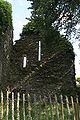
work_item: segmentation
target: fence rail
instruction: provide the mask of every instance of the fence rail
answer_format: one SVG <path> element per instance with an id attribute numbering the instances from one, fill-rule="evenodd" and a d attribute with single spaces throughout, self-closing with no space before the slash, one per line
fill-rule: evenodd
<path id="1" fill-rule="evenodd" d="M 39 96 L 38 100 L 35 94 L 33 97 L 33 99 L 31 103 L 31 98 L 29 94 L 28 93 L 27 98 L 25 94 L 22 95 L 22 98 L 19 92 L 18 91 L 17 95 L 15 99 L 15 94 L 14 92 L 10 93 L 7 91 L 6 95 L 6 99 L 5 96 L 1 90 L 0 110 L 0 112 L 1 120 L 17 120 L 15 119 L 20 120 L 80 120 L 80 109 L 78 97 L 77 96 L 75 100 L 71 95 L 71 98 L 66 97 L 68 96 L 63 97 L 62 94 L 60 97 L 54 96 L 54 100 L 49 94 L 49 97 L 44 96 L 44 98 L 41 98 L 41 96 Z"/>

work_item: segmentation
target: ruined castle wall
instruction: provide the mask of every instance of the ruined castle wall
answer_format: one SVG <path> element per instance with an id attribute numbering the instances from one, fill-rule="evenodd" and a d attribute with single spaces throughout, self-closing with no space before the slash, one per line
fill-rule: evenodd
<path id="1" fill-rule="evenodd" d="M 70 45 L 68 41 L 68 43 L 59 42 L 57 45 L 53 40 L 53 43 L 51 44 L 49 49 L 48 50 L 44 42 L 42 40 L 42 57 L 40 63 L 38 60 L 38 44 L 39 40 L 41 40 L 39 36 L 34 35 L 32 36 L 27 36 L 24 38 L 20 40 L 16 41 L 16 43 L 14 46 L 14 56 L 13 68 L 15 72 L 13 72 L 13 76 L 14 80 L 13 80 L 16 85 L 14 84 L 12 88 L 12 90 L 21 91 L 25 91 L 25 93 L 30 93 L 32 96 L 33 94 L 40 95 L 48 95 L 48 93 L 53 94 L 68 94 L 72 93 L 75 89 L 75 77 L 74 60 L 74 54 Z M 26 55 L 28 60 L 27 65 L 24 69 L 22 66 L 23 62 L 23 55 Z"/>
<path id="2" fill-rule="evenodd" d="M 0 45 L 0 87 L 1 89 L 5 89 L 9 83 L 10 81 L 10 59 L 12 50 L 13 40 L 12 41 L 13 37 L 13 33 L 12 28 L 8 28 L 8 29 L 0 39 L 1 40 Z"/>
<path id="3" fill-rule="evenodd" d="M 13 43 L 13 39 L 12 41 L 13 37 L 13 32 L 12 17 L 12 6 L 9 2 L 2 0 L 0 0 L 0 89 L 6 89 L 7 86 L 10 80 L 10 72 L 11 74 L 10 70 L 11 72 L 10 67 L 10 61 L 12 49 Z"/>

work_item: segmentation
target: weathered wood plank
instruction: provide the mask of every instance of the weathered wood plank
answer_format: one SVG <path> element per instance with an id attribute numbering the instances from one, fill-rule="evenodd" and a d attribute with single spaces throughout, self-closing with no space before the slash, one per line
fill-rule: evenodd
<path id="1" fill-rule="evenodd" d="M 51 120 L 55 119 L 53 117 L 53 109 L 52 102 L 50 94 L 49 96 L 50 108 L 51 116 Z"/>
<path id="2" fill-rule="evenodd" d="M 14 93 L 12 91 L 12 120 L 14 120 Z"/>
<path id="3" fill-rule="evenodd" d="M 23 120 L 25 120 L 25 94 L 23 92 Z"/>
<path id="4" fill-rule="evenodd" d="M 77 105 L 76 103 L 77 115 L 77 120 L 79 120 L 79 105 L 78 96 L 76 97 L 76 101 Z"/>
<path id="5" fill-rule="evenodd" d="M 28 120 L 31 120 L 31 106 L 30 99 L 30 95 L 28 93 Z"/>
<path id="6" fill-rule="evenodd" d="M 57 96 L 55 94 L 55 99 L 56 111 L 56 116 L 57 118 L 55 119 L 59 120 L 59 114 L 58 105 Z"/>
<path id="7" fill-rule="evenodd" d="M 9 92 L 7 90 L 7 96 L 6 107 L 7 107 L 6 114 L 6 119 L 8 120 L 9 110 Z"/>
<path id="8" fill-rule="evenodd" d="M 76 120 L 75 112 L 74 105 L 73 97 L 71 95 L 71 100 L 73 113 L 73 119 Z"/>
<path id="9" fill-rule="evenodd" d="M 68 113 L 68 119 L 71 120 L 71 116 L 69 104 L 68 97 L 66 95 L 66 102 Z"/>
<path id="10" fill-rule="evenodd" d="M 41 120 L 41 94 L 39 97 L 40 100 L 39 101 L 39 120 Z"/>
<path id="11" fill-rule="evenodd" d="M 34 93 L 34 106 L 35 116 L 35 120 L 38 120 L 38 111 L 37 106 L 36 95 Z"/>
<path id="12" fill-rule="evenodd" d="M 17 97 L 17 120 L 20 120 L 19 108 L 19 104 L 20 94 L 18 92 Z"/>
<path id="13" fill-rule="evenodd" d="M 46 99 L 45 95 L 44 98 L 45 110 L 46 120 L 48 120 L 48 109 Z"/>
<path id="14" fill-rule="evenodd" d="M 64 120 L 64 113 L 63 102 L 63 96 L 61 94 L 61 110 L 62 116 L 62 120 Z"/>
<path id="15" fill-rule="evenodd" d="M 1 90 L 1 120 L 3 119 L 3 92 Z"/>

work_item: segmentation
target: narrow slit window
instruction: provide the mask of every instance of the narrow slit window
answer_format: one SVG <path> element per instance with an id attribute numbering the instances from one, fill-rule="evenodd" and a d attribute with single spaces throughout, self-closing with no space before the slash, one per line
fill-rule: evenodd
<path id="1" fill-rule="evenodd" d="M 23 58 L 23 68 L 25 68 L 27 64 L 27 57 L 25 55 Z"/>
<path id="2" fill-rule="evenodd" d="M 41 61 L 41 41 L 39 41 L 39 45 L 38 56 L 38 61 Z"/>

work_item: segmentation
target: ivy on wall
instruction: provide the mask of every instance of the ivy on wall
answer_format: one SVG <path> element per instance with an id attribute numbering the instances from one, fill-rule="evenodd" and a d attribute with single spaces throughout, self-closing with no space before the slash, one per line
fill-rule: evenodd
<path id="1" fill-rule="evenodd" d="M 54 46 L 56 50 L 54 51 L 58 51 L 57 46 L 61 46 L 59 47 L 64 50 L 66 46 L 67 49 L 67 46 L 73 55 L 74 58 L 73 46 L 72 45 L 64 36 L 60 35 L 60 33 L 52 27 L 48 30 L 46 32 L 44 31 L 41 35 L 40 34 L 40 32 L 37 28 L 35 23 L 32 21 L 30 22 L 25 25 L 24 26 L 22 30 L 22 33 L 20 35 L 21 38 L 19 39 L 25 38 L 25 36 L 29 36 L 33 35 L 34 36 L 35 35 L 40 35 L 40 36 L 41 38 L 42 41 L 45 42 L 47 48 L 50 52 L 50 49 L 52 52 L 54 48 L 53 48 Z"/>
<path id="2" fill-rule="evenodd" d="M 8 28 L 8 27 L 12 27 L 12 6 L 9 2 L 2 0 L 0 0 L 0 35 L 3 35 Z"/>

